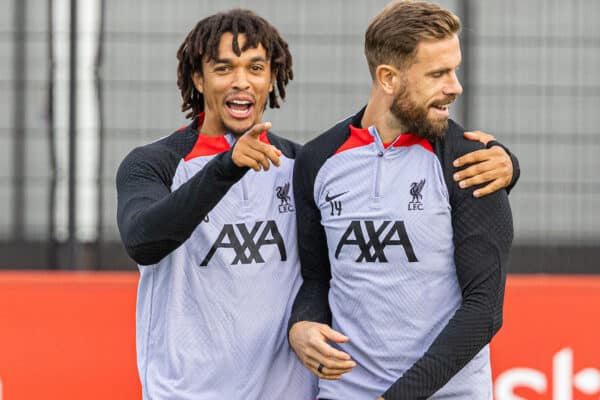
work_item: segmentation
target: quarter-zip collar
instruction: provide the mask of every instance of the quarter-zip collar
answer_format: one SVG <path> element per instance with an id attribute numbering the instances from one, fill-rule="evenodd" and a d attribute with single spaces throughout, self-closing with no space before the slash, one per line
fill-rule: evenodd
<path id="1" fill-rule="evenodd" d="M 231 132 L 221 136 L 213 136 L 202 133 L 198 133 L 198 127 L 201 126 L 204 120 L 204 113 L 200 113 L 190 124 L 179 129 L 178 131 L 189 131 L 197 133 L 197 139 L 192 149 L 184 158 L 185 162 L 198 157 L 215 155 L 230 150 L 237 139 Z M 263 131 L 259 136 L 259 140 L 265 143 L 270 144 L 267 131 Z"/>

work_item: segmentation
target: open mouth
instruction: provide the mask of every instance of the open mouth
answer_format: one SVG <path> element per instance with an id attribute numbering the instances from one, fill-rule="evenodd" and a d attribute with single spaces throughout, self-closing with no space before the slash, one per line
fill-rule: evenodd
<path id="1" fill-rule="evenodd" d="M 254 107 L 254 103 L 252 100 L 248 99 L 233 98 L 225 102 L 227 109 L 231 116 L 238 119 L 242 119 L 246 118 L 251 115 Z"/>
<path id="2" fill-rule="evenodd" d="M 450 103 L 446 104 L 433 104 L 432 107 L 442 111 L 447 111 L 449 107 Z"/>
<path id="3" fill-rule="evenodd" d="M 449 114 L 449 107 L 450 103 L 446 104 L 432 104 L 431 107 L 434 111 L 435 112 L 444 116 L 448 116 Z"/>

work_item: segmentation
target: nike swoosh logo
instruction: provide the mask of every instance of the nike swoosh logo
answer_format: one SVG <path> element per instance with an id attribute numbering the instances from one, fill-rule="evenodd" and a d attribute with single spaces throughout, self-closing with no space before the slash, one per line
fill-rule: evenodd
<path id="1" fill-rule="evenodd" d="M 343 192 L 330 197 L 329 194 L 329 192 L 326 194 L 325 199 L 327 202 L 331 201 L 349 192 L 347 191 L 345 192 Z"/>

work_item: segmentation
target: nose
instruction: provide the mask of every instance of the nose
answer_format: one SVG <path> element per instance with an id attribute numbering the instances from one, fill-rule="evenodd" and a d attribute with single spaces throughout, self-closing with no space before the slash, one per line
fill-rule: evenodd
<path id="1" fill-rule="evenodd" d="M 236 68 L 234 76 L 233 87 L 238 90 L 247 90 L 250 86 L 248 79 L 247 72 L 244 68 Z"/>
<path id="2" fill-rule="evenodd" d="M 449 79 L 444 88 L 444 94 L 446 95 L 450 95 L 459 96 L 463 91 L 462 85 L 460 83 L 455 71 L 452 71 L 449 75 Z"/>

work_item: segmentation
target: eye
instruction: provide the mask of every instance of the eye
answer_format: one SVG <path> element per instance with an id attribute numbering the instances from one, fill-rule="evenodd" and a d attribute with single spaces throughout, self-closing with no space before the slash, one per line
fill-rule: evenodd
<path id="1" fill-rule="evenodd" d="M 231 69 L 230 66 L 226 65 L 219 65 L 214 68 L 214 69 L 216 72 L 221 73 L 229 71 Z"/>
<path id="2" fill-rule="evenodd" d="M 434 78 L 441 78 L 443 76 L 443 72 L 435 72 L 430 75 Z"/>
<path id="3" fill-rule="evenodd" d="M 254 72 L 260 72 L 264 70 L 264 66 L 263 66 L 259 64 L 253 64 L 252 66 L 251 64 L 250 70 Z"/>

